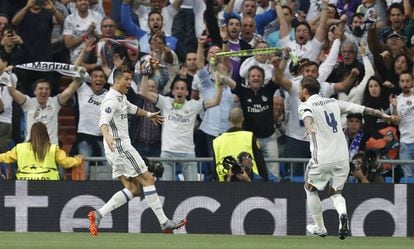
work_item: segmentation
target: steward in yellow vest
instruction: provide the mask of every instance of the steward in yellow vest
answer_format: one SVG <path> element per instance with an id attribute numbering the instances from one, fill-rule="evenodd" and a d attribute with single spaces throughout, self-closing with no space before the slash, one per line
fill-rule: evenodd
<path id="1" fill-rule="evenodd" d="M 229 120 L 232 126 L 229 130 L 213 140 L 214 162 L 215 160 L 216 172 L 218 181 L 226 181 L 229 173 L 227 169 L 224 168 L 223 163 L 223 159 L 228 156 L 232 156 L 237 159 L 240 152 L 246 152 L 252 156 L 252 164 L 253 162 L 252 170 L 255 175 L 259 174 L 264 181 L 268 181 L 268 174 L 263 155 L 258 147 L 256 140 L 252 132 L 242 130 L 241 126 L 244 120 L 242 110 L 239 108 L 234 108 L 230 111 Z"/>
<path id="2" fill-rule="evenodd" d="M 0 162 L 9 163 L 17 162 L 18 167 L 16 177 L 19 180 L 61 180 L 57 166 L 58 165 L 65 168 L 68 168 L 81 165 L 82 160 L 82 156 L 67 157 L 65 151 L 61 149 L 56 145 L 50 144 L 46 126 L 42 123 L 38 122 L 32 125 L 30 141 L 18 144 L 12 149 L 4 153 L 0 154 Z"/>

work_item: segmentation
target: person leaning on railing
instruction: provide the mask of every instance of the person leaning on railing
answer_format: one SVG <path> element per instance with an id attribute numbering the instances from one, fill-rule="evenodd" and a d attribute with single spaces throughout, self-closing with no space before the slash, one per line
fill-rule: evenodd
<path id="1" fill-rule="evenodd" d="M 16 178 L 19 180 L 60 180 L 60 176 L 56 165 L 66 168 L 78 166 L 82 163 L 83 157 L 81 154 L 74 157 L 68 157 L 65 152 L 56 145 L 50 143 L 50 139 L 45 125 L 39 121 L 33 124 L 31 129 L 30 138 L 27 142 L 19 143 L 12 149 L 4 153 L 0 154 L 0 162 L 9 163 L 17 162 L 17 171 Z"/>

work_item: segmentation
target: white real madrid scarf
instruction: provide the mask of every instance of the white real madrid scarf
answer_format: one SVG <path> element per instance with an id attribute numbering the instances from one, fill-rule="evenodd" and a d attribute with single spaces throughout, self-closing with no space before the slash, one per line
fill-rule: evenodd
<path id="1" fill-rule="evenodd" d="M 58 72 L 63 75 L 75 78 L 80 78 L 83 82 L 87 82 L 90 78 L 87 72 L 81 70 L 81 67 L 69 64 L 56 62 L 36 62 L 32 63 L 27 63 L 14 66 L 17 68 L 35 71 L 40 71 L 45 72 L 54 71 Z"/>

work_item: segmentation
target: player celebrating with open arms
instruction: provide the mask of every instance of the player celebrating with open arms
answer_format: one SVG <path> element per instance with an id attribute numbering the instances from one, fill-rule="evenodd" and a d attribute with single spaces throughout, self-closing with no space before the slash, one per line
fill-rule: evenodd
<path id="1" fill-rule="evenodd" d="M 128 202 L 134 197 L 139 196 L 141 187 L 142 187 L 146 202 L 152 210 L 160 222 L 161 228 L 164 232 L 169 233 L 173 230 L 181 227 L 187 223 L 186 219 L 176 222 L 169 220 L 166 216 L 162 208 L 161 203 L 154 184 L 155 180 L 151 173 L 147 171 L 147 166 L 139 154 L 131 144 L 128 132 L 128 114 L 148 117 L 156 124 L 161 124 L 164 118 L 157 112 L 154 113 L 148 112 L 130 103 L 126 98 L 126 94 L 131 86 L 132 72 L 126 67 L 122 67 L 114 70 L 114 84 L 108 92 L 103 101 L 101 108 L 101 115 L 99 123 L 104 139 L 105 155 L 113 170 L 113 177 L 120 180 L 124 188 L 113 195 L 111 199 L 102 207 L 99 210 L 90 212 L 88 216 L 90 223 L 89 229 L 92 236 L 98 235 L 98 227 L 101 219 L 110 212 Z"/>
<path id="2" fill-rule="evenodd" d="M 307 231 L 311 234 L 324 237 L 328 234 L 324 224 L 321 202 L 317 191 L 322 191 L 329 182 L 329 195 L 339 216 L 339 230 L 338 235 L 341 240 L 345 239 L 349 232 L 346 206 L 346 202 L 341 193 L 349 174 L 349 154 L 346 140 L 340 120 L 341 112 L 348 113 L 360 113 L 377 117 L 390 122 L 396 122 L 397 116 L 390 116 L 378 110 L 349 102 L 339 101 L 333 98 L 324 98 L 319 95 L 320 89 L 320 84 L 314 77 L 306 77 L 301 80 L 299 93 L 299 97 L 302 102 L 298 109 L 300 116 L 304 122 L 306 135 L 310 135 L 310 148 L 312 156 L 308 163 L 305 175 L 305 190 L 307 198 L 307 205 L 315 223 L 307 226 Z"/>

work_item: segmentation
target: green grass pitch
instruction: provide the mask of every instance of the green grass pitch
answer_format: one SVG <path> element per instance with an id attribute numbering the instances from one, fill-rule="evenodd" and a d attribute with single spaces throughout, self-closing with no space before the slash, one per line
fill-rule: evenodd
<path id="1" fill-rule="evenodd" d="M 414 238 L 374 237 L 349 237 L 345 240 L 341 241 L 337 237 L 329 236 L 324 238 L 305 236 L 281 236 L 259 235 L 247 235 L 243 236 L 231 235 L 171 234 L 148 234 L 114 233 L 100 233 L 98 237 L 93 237 L 86 233 L 62 233 L 32 232 L 26 233 L 4 232 L 0 232 L 0 248 L 9 249 L 53 249 L 57 248 L 62 249 L 78 249 L 82 248 L 89 249 L 137 249 L 141 248 L 156 249 L 170 248 L 175 249 L 238 249 L 242 248 L 263 249 L 276 249 L 280 248 L 293 249 L 297 248 L 314 249 L 339 249 L 343 248 L 374 249 L 414 248 Z"/>

